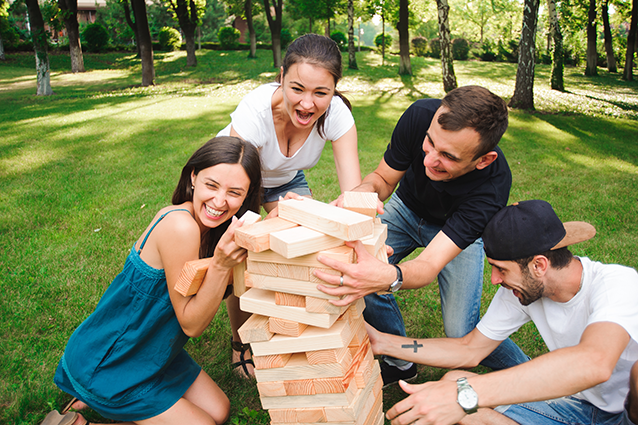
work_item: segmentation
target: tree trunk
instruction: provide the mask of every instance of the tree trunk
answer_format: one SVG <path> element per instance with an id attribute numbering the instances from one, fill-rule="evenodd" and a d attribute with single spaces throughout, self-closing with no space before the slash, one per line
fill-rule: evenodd
<path id="1" fill-rule="evenodd" d="M 72 73 L 85 72 L 84 64 L 79 31 L 79 27 L 77 17 L 77 0 L 58 0 L 58 6 L 63 13 L 62 14 L 66 29 L 69 42 L 70 54 Z"/>
<path id="2" fill-rule="evenodd" d="M 604 0 L 602 6 L 602 15 L 603 19 L 604 35 L 604 41 L 606 53 L 607 61 L 607 65 L 609 72 L 617 73 L 617 67 L 616 60 L 613 49 L 611 29 L 610 27 L 608 9 L 608 0 Z"/>
<path id="3" fill-rule="evenodd" d="M 548 7 L 550 30 L 550 34 L 553 41 L 552 60 L 552 67 L 550 81 L 551 88 L 555 90 L 564 91 L 564 59 L 563 38 L 558 19 L 558 15 L 556 9 L 556 0 L 548 0 Z"/>
<path id="4" fill-rule="evenodd" d="M 198 19 L 198 10 L 196 4 L 191 0 L 176 0 L 175 2 L 171 1 L 170 6 L 177 17 L 179 25 L 185 37 L 187 53 L 187 67 L 196 67 L 197 63 L 195 43 L 195 31 L 197 27 Z"/>
<path id="5" fill-rule="evenodd" d="M 154 69 L 152 43 L 147 17 L 145 0 L 131 0 L 132 9 L 134 14 L 135 22 L 138 32 L 139 49 L 142 67 L 142 86 L 147 86 L 154 85 Z"/>
<path id="6" fill-rule="evenodd" d="M 0 60 L 4 61 L 5 60 L 6 60 L 4 48 L 3 41 L 1 35 L 0 36 Z"/>
<path id="7" fill-rule="evenodd" d="M 249 33 L 250 43 L 250 48 L 248 58 L 257 58 L 256 51 L 256 35 L 253 22 L 252 9 L 252 0 L 245 0 L 244 9 L 247 25 Z"/>
<path id="8" fill-rule="evenodd" d="M 399 75 L 412 75 L 410 56 L 409 26 L 409 0 L 400 0 L 399 20 L 398 27 L 400 51 L 400 56 Z"/>
<path id="9" fill-rule="evenodd" d="M 453 62 L 453 58 L 450 35 L 449 14 L 449 6 L 447 0 L 437 0 L 439 30 L 439 34 L 441 51 L 441 60 L 443 84 L 445 92 L 448 92 L 458 87 L 454 71 Z"/>
<path id="10" fill-rule="evenodd" d="M 596 28 L 596 0 L 589 0 L 589 6 L 587 28 L 587 40 L 586 63 L 585 76 L 593 76 L 597 75 L 597 52 L 596 43 L 597 39 Z"/>
<path id="11" fill-rule="evenodd" d="M 263 0 L 265 11 L 271 34 L 271 38 L 273 57 L 273 67 L 278 68 L 282 67 L 281 44 L 282 11 L 282 4 L 283 0 L 274 0 L 274 4 L 273 6 L 275 13 L 275 17 L 273 18 L 269 0 Z"/>
<path id="12" fill-rule="evenodd" d="M 183 28 L 185 38 L 187 54 L 187 60 L 186 67 L 196 67 L 197 65 L 196 51 L 195 38 L 195 28 L 191 28 L 187 29 Z"/>
<path id="13" fill-rule="evenodd" d="M 134 39 L 136 48 L 137 56 L 141 58 L 139 38 L 138 28 L 136 23 L 131 17 L 131 11 L 129 8 L 129 0 L 125 0 L 121 2 L 124 9 L 125 20 L 133 32 L 134 34 Z"/>
<path id="14" fill-rule="evenodd" d="M 36 60 L 37 86 L 36 95 L 51 95 L 53 94 L 50 82 L 50 71 L 48 54 L 47 33 L 44 28 L 44 23 L 40 8 L 37 0 L 26 0 L 32 37 Z"/>
<path id="15" fill-rule="evenodd" d="M 382 60 L 382 65 L 384 65 L 385 55 L 386 38 L 385 33 L 385 14 L 386 13 L 382 12 Z"/>
<path id="16" fill-rule="evenodd" d="M 356 60 L 356 55 L 354 39 L 354 0 L 348 0 L 347 12 L 348 16 L 348 41 L 349 69 L 357 70 L 358 68 Z"/>
<path id="17" fill-rule="evenodd" d="M 520 42 L 518 64 L 516 77 L 515 90 L 508 106 L 520 109 L 534 109 L 534 99 L 533 92 L 535 61 L 535 38 L 538 16 L 539 4 L 539 0 L 525 0 L 521 37 Z"/>
<path id="18" fill-rule="evenodd" d="M 329 38 L 330 36 L 330 19 L 328 19 L 326 24 L 324 28 L 324 35 Z"/>
<path id="19" fill-rule="evenodd" d="M 632 81 L 633 79 L 633 69 L 634 55 L 636 47 L 636 43 L 638 20 L 638 0 L 632 0 L 632 8 L 630 28 L 627 41 L 627 45 L 625 65 L 623 76 L 623 80 Z"/>

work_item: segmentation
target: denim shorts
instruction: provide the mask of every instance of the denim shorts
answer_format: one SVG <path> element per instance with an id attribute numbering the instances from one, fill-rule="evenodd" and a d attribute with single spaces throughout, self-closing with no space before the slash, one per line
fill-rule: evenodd
<path id="1" fill-rule="evenodd" d="M 299 170 L 293 179 L 289 182 L 278 187 L 270 188 L 264 188 L 262 199 L 262 203 L 265 203 L 278 201 L 280 196 L 283 197 L 290 191 L 302 196 L 311 196 L 312 193 L 305 178 L 304 170 Z"/>
<path id="2" fill-rule="evenodd" d="M 522 425 L 603 425 L 637 425 L 630 421 L 626 408 L 621 412 L 616 414 L 603 411 L 587 401 L 570 396 L 549 400 L 536 402 L 502 406 L 498 406 L 495 410 Z"/>

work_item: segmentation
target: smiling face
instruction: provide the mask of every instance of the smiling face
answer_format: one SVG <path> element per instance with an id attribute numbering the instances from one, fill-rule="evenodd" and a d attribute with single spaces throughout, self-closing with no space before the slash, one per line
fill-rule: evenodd
<path id="1" fill-rule="evenodd" d="M 483 169 L 496 159 L 497 154 L 493 151 L 474 160 L 480 141 L 480 136 L 473 128 L 465 128 L 459 131 L 444 130 L 438 122 L 438 117 L 447 109 L 441 106 L 433 118 L 423 143 L 422 148 L 426 156 L 423 161 L 427 177 L 434 181 L 449 181 L 462 176 L 476 169 Z"/>
<path id="2" fill-rule="evenodd" d="M 197 222 L 202 226 L 208 228 L 214 228 L 228 220 L 240 209 L 248 193 L 250 185 L 250 180 L 243 167 L 239 164 L 229 164 L 223 163 L 202 170 L 197 174 L 191 173 L 191 182 L 194 187 L 193 194 L 193 208 Z"/>
<path id="3" fill-rule="evenodd" d="M 488 258 L 488 263 L 492 266 L 491 277 L 492 284 L 496 285 L 500 285 L 507 289 L 512 290 L 514 294 L 522 305 L 526 306 L 541 298 L 544 294 L 544 286 L 542 281 L 533 277 L 529 270 L 529 264 L 521 270 L 519 264 L 513 261 L 499 261 Z"/>
<path id="4" fill-rule="evenodd" d="M 329 106 L 335 91 L 335 84 L 334 77 L 325 68 L 300 61 L 290 66 L 282 81 L 284 107 L 294 126 L 298 128 L 311 128 L 315 123 L 326 111 Z"/>

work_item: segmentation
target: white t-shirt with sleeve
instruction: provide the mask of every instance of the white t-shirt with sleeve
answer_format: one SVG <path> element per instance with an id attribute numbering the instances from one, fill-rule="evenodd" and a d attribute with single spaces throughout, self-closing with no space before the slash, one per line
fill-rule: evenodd
<path id="1" fill-rule="evenodd" d="M 281 152 L 276 134 L 272 110 L 272 96 L 280 84 L 276 83 L 269 83 L 259 87 L 245 96 L 231 115 L 231 123 L 219 132 L 216 136 L 230 136 L 230 126 L 234 129 L 240 137 L 256 146 L 260 152 L 262 167 L 263 187 L 268 188 L 275 188 L 290 182 L 295 176 L 298 170 L 309 169 L 316 165 L 320 158 L 326 140 L 336 141 L 354 126 L 354 118 L 342 99 L 334 95 L 326 112 L 326 118 L 324 124 L 324 138 L 319 135 L 316 124 L 300 149 L 291 157 L 287 157 Z"/>
<path id="2" fill-rule="evenodd" d="M 628 390 L 630 369 L 638 359 L 638 273 L 633 268 L 612 264 L 603 264 L 581 256 L 583 271 L 581 289 L 572 299 L 565 303 L 556 302 L 544 297 L 527 306 L 521 305 L 518 298 L 510 290 L 500 287 L 486 313 L 477 326 L 478 330 L 488 338 L 498 341 L 504 340 L 528 321 L 533 321 L 550 351 L 578 344 L 585 329 L 590 324 L 600 322 L 613 322 L 623 327 L 632 338 L 621 355 L 609 380 L 575 395 L 578 398 L 587 400 L 602 410 L 612 413 L 621 413 Z"/>

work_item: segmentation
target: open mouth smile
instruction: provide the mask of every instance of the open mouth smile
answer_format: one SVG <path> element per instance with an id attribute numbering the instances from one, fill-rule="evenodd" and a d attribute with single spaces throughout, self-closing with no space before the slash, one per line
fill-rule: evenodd
<path id="1" fill-rule="evenodd" d="M 207 215 L 214 219 L 218 218 L 223 215 L 226 211 L 222 211 L 220 210 L 214 209 L 205 204 L 204 204 Z"/>
<path id="2" fill-rule="evenodd" d="M 312 118 L 314 114 L 315 113 L 309 112 L 305 112 L 298 110 L 296 110 L 297 117 L 299 122 L 305 125 L 309 123 Z"/>

